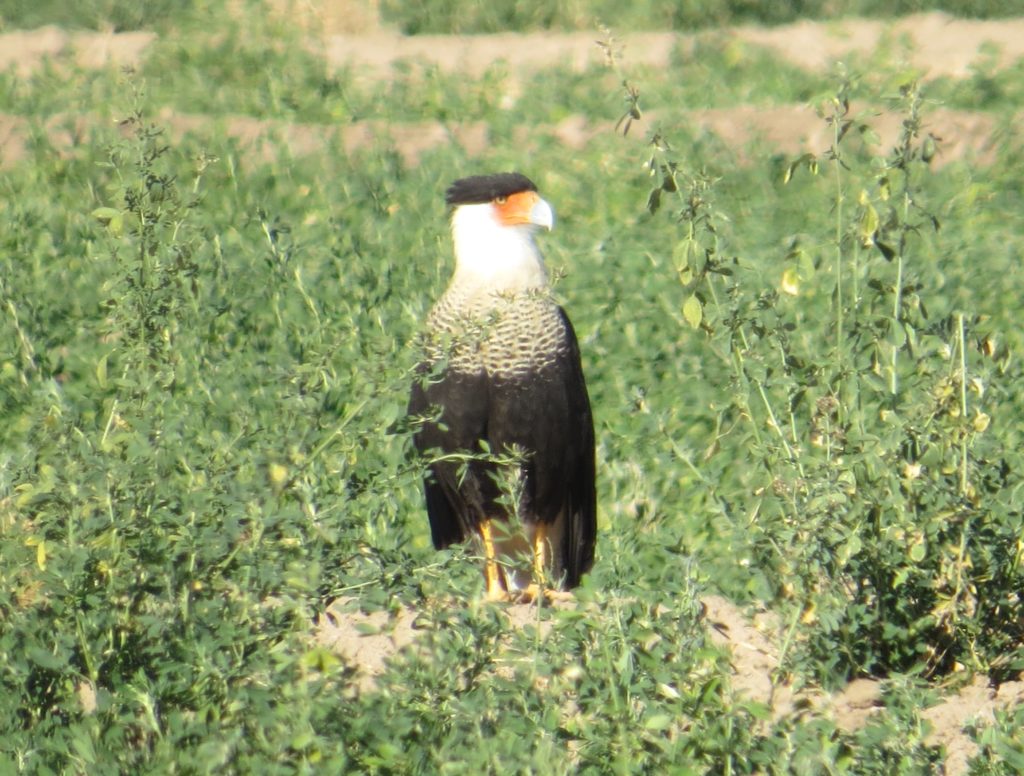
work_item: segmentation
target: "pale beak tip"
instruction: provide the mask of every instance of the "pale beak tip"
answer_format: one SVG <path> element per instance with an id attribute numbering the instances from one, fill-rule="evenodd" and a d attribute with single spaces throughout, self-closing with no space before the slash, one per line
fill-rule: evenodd
<path id="1" fill-rule="evenodd" d="M 554 224 L 554 213 L 549 203 L 542 199 L 538 199 L 531 211 L 530 219 L 531 223 L 548 231 L 552 231 Z"/>

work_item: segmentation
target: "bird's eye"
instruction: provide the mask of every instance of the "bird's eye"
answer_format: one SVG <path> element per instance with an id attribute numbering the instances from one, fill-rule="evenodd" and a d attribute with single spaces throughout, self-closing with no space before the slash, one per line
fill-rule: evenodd
<path id="1" fill-rule="evenodd" d="M 499 205 L 503 205 L 506 204 L 508 198 L 505 196 L 499 196 L 495 198 L 494 202 Z"/>

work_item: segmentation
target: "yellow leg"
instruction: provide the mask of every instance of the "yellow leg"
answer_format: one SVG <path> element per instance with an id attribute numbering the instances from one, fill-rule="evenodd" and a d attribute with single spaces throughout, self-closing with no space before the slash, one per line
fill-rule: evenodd
<path id="1" fill-rule="evenodd" d="M 544 523 L 539 523 L 536 527 L 533 540 L 534 580 L 538 584 L 544 580 L 546 571 L 547 539 L 548 525 Z"/>
<path id="2" fill-rule="evenodd" d="M 559 601 L 573 600 L 574 597 L 571 592 L 549 589 L 544 586 L 549 574 L 548 564 L 550 549 L 547 538 L 550 524 L 538 523 L 536 527 L 533 539 L 533 581 L 524 592 L 522 598 L 524 602 L 534 601 L 541 597 L 548 603 Z"/>
<path id="3" fill-rule="evenodd" d="M 530 585 L 523 591 L 522 598 L 524 602 L 534 601 L 545 594 L 544 583 L 547 571 L 546 566 L 546 560 L 548 552 L 547 541 L 548 525 L 543 523 L 537 523 L 535 530 L 532 549 L 533 555 L 533 579 Z"/>
<path id="4" fill-rule="evenodd" d="M 493 601 L 507 601 L 509 597 L 501 570 L 498 564 L 490 519 L 483 519 L 478 526 L 484 547 L 485 563 L 486 598 Z"/>

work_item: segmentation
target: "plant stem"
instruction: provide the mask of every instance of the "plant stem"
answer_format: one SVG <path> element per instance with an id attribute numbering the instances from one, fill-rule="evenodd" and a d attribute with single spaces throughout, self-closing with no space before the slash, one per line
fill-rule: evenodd
<path id="1" fill-rule="evenodd" d="M 966 424 L 968 411 L 967 402 L 967 392 L 966 388 L 967 380 L 965 326 L 963 313 L 958 313 L 957 319 L 958 323 L 958 333 L 960 357 L 960 405 L 961 417 Z M 961 436 L 961 455 L 960 494 L 965 496 L 968 492 L 968 467 L 967 436 L 966 429 Z"/>
<path id="2" fill-rule="evenodd" d="M 902 301 L 903 271 L 903 256 L 902 249 L 896 258 L 897 273 L 896 278 L 893 308 L 893 327 L 901 327 L 900 316 Z M 898 391 L 897 360 L 898 359 L 899 347 L 893 346 L 891 358 L 890 373 L 890 393 L 894 398 Z"/>
<path id="3" fill-rule="evenodd" d="M 843 341 L 844 323 L 842 273 L 843 194 L 842 185 L 842 167 L 840 159 L 839 145 L 841 137 L 842 122 L 840 114 L 836 111 L 833 115 L 833 151 L 834 155 L 833 164 L 835 183 L 835 210 L 836 214 L 835 235 L 836 307 L 836 366 L 838 375 L 843 373 Z"/>

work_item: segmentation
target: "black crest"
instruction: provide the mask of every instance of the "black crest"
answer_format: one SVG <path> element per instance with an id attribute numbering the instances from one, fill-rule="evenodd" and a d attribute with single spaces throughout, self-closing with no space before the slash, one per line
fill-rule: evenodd
<path id="1" fill-rule="evenodd" d="M 446 190 L 446 203 L 455 206 L 469 204 L 480 204 L 490 202 L 499 197 L 505 197 L 524 191 L 537 191 L 536 185 L 527 177 L 517 172 L 507 172 L 494 174 L 468 177 L 457 180 Z"/>

